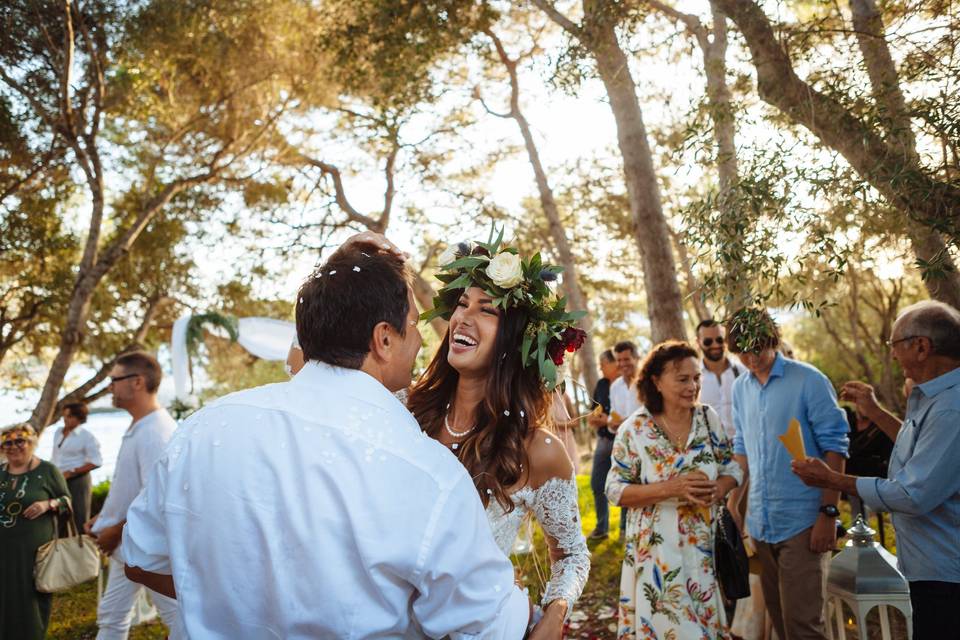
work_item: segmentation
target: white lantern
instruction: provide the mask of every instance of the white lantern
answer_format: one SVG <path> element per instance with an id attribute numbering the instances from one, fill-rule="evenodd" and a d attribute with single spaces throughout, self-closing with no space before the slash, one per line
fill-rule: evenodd
<path id="1" fill-rule="evenodd" d="M 865 524 L 859 515 L 854 525 L 848 532 L 849 539 L 842 551 L 832 559 L 829 567 L 827 593 L 828 628 L 831 639 L 846 640 L 846 630 L 843 605 L 847 605 L 854 614 L 859 639 L 867 640 L 867 614 L 878 606 L 880 629 L 883 640 L 891 640 L 890 608 L 899 610 L 905 618 L 908 638 L 912 638 L 912 611 L 908 583 L 896 566 L 896 558 L 875 541 L 873 537 L 875 531 Z"/>

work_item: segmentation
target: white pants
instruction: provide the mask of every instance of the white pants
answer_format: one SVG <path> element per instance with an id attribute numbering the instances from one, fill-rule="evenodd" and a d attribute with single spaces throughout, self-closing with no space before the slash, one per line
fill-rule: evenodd
<path id="1" fill-rule="evenodd" d="M 110 557 L 108 573 L 108 583 L 99 604 L 97 615 L 98 630 L 97 640 L 126 640 L 134 617 L 134 607 L 140 595 L 146 588 L 140 584 L 132 582 L 125 576 L 122 551 L 119 547 Z M 153 591 L 147 590 L 162 619 L 169 631 L 168 640 L 184 640 L 186 636 L 182 625 L 177 601 Z"/>

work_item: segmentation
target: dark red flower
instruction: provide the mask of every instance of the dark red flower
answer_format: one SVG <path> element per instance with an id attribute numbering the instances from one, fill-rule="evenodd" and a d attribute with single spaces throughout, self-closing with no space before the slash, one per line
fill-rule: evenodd
<path id="1" fill-rule="evenodd" d="M 567 327 L 560 336 L 566 351 L 572 353 L 581 348 L 587 336 L 586 332 L 581 329 L 573 327 Z"/>
<path id="2" fill-rule="evenodd" d="M 559 366 L 564 363 L 565 351 L 565 343 L 555 338 L 551 338 L 547 345 L 547 351 L 550 358 L 551 358 L 555 365 Z"/>

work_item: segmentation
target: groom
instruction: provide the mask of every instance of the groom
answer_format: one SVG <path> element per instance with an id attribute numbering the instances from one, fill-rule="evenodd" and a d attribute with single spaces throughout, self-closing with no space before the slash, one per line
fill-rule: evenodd
<path id="1" fill-rule="evenodd" d="M 378 246 L 352 243 L 339 250 L 302 285 L 296 310 L 297 333 L 307 365 L 290 381 L 247 390 L 224 397 L 193 415 L 179 428 L 130 511 L 123 540 L 128 577 L 178 599 L 188 635 L 195 638 L 441 638 L 522 638 L 530 618 L 530 601 L 515 585 L 513 567 L 496 545 L 472 481 L 456 458 L 424 433 L 392 392 L 407 388 L 421 341 L 417 312 L 402 259 Z"/>

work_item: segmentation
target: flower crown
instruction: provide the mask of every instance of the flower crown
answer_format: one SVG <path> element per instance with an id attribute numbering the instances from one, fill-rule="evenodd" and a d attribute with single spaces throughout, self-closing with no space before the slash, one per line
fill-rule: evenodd
<path id="1" fill-rule="evenodd" d="M 575 326 L 576 321 L 585 315 L 587 311 L 566 312 L 566 298 L 555 295 L 548 285 L 563 271 L 562 267 L 543 263 L 539 252 L 526 261 L 522 260 L 516 248 L 502 246 L 503 234 L 502 228 L 494 240 L 492 230 L 489 242 L 472 245 L 461 243 L 448 247 L 440 257 L 437 278 L 445 283 L 433 300 L 434 308 L 422 314 L 421 319 L 428 321 L 438 317 L 449 320 L 458 302 L 462 290 L 471 287 L 479 287 L 493 297 L 492 305 L 501 309 L 520 308 L 529 316 L 520 350 L 523 367 L 536 365 L 548 389 L 553 389 L 557 383 L 557 366 L 562 365 L 567 352 L 573 353 L 581 347 L 587 337 L 585 332 Z"/>

